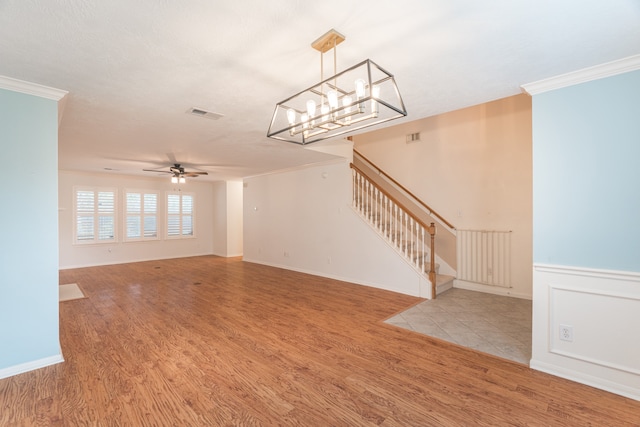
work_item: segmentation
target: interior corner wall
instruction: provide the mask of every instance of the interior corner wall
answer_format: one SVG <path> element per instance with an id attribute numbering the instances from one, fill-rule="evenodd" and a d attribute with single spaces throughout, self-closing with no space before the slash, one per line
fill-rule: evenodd
<path id="1" fill-rule="evenodd" d="M 57 156 L 58 102 L 53 100 L 6 90 L 0 88 L 0 143 L 4 158 L 16 165 L 21 165 L 22 173 L 5 173 L 1 192 L 4 207 L 0 212 L 0 220 L 3 225 L 3 246 L 0 259 L 0 269 L 2 276 L 0 283 L 0 378 L 62 361 L 59 339 L 58 305 Z"/>
<path id="2" fill-rule="evenodd" d="M 243 191 L 244 183 L 241 181 L 226 181 L 227 191 L 227 256 L 243 256 Z"/>
<path id="3" fill-rule="evenodd" d="M 311 166 L 301 169 L 249 178 L 245 180 L 244 197 L 244 260 L 374 287 L 417 296 L 424 296 L 429 288 L 426 278 L 412 269 L 384 239 L 351 208 L 351 171 L 348 161 L 343 159 L 330 164 Z"/>
<path id="4" fill-rule="evenodd" d="M 214 230 L 214 254 L 219 256 L 228 257 L 241 256 L 243 253 L 243 181 L 219 181 L 214 183 L 213 193 L 214 203 L 214 214 L 213 218 Z"/>
<path id="5" fill-rule="evenodd" d="M 59 220 L 58 224 L 59 234 L 60 268 L 63 269 L 125 263 L 213 254 L 214 242 L 218 235 L 214 230 L 214 190 L 211 182 L 199 182 L 194 179 L 189 179 L 186 184 L 175 185 L 165 178 L 136 176 L 113 173 L 92 173 L 65 171 L 59 171 Z M 115 242 L 92 244 L 74 244 L 73 237 L 73 202 L 75 186 L 101 187 L 115 189 L 117 206 L 116 229 L 117 238 Z M 124 241 L 124 194 L 126 190 L 153 191 L 159 193 L 158 239 L 145 241 Z M 166 205 L 166 192 L 180 189 L 195 194 L 195 221 L 194 225 L 195 237 L 182 239 L 166 239 L 164 206 Z"/>
<path id="6" fill-rule="evenodd" d="M 217 181 L 213 183 L 213 214 L 212 218 L 213 232 L 213 255 L 227 257 L 227 218 L 227 185 L 225 181 Z"/>
<path id="7" fill-rule="evenodd" d="M 356 149 L 440 214 L 458 229 L 512 231 L 511 242 L 512 255 L 511 264 L 512 288 L 503 290 L 505 294 L 526 298 L 532 298 L 532 160 L 531 99 L 526 93 L 491 102 L 354 136 Z M 477 289 L 489 292 L 498 292 L 504 289 L 479 284 Z M 420 141 L 406 142 L 406 134 L 420 133 Z"/>
<path id="8" fill-rule="evenodd" d="M 534 222 L 534 265 L 533 342 L 531 367 L 640 400 L 640 342 L 637 329 L 640 322 L 640 183 L 640 119 L 640 70 L 533 95 Z M 570 341 L 560 333 L 562 327 L 573 331 Z"/>

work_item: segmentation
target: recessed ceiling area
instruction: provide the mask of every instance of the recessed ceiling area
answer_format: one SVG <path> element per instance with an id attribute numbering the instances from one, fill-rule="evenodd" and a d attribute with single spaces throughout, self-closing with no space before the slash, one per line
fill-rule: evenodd
<path id="1" fill-rule="evenodd" d="M 338 72 L 368 58 L 380 64 L 394 75 L 409 115 L 388 125 L 414 120 L 521 93 L 521 85 L 640 53 L 640 1 L 622 0 L 611 2 L 557 1 L 479 2 L 474 0 L 378 2 L 335 1 L 307 2 L 289 0 L 259 1 L 219 1 L 185 0 L 180 2 L 67 0 L 52 3 L 35 0 L 0 1 L 0 75 L 69 91 L 59 131 L 59 169 L 143 175 L 142 169 L 154 169 L 177 163 L 207 171 L 202 180 L 235 179 L 332 159 L 331 155 L 265 137 L 276 102 L 319 82 L 318 53 L 310 44 L 333 27 L 347 38 L 338 48 Z M 213 120 L 202 119 L 213 113 L 221 114 Z M 184 114 L 194 108 L 206 114 Z"/>

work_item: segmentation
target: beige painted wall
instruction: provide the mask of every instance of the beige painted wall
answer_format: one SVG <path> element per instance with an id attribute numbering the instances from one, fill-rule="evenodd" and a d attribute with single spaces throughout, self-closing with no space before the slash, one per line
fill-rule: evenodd
<path id="1" fill-rule="evenodd" d="M 523 94 L 460 110 L 395 126 L 353 137 L 355 148 L 438 212 L 458 229 L 493 230 L 512 230 L 512 287 L 507 294 L 531 299 L 532 289 L 532 158 L 531 98 Z M 421 132 L 420 142 L 406 143 L 406 134 Z M 482 286 L 482 290 L 501 293 L 500 289 Z"/>

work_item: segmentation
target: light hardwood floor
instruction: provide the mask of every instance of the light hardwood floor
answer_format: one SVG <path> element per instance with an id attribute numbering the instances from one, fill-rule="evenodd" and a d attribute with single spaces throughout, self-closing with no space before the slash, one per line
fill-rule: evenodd
<path id="1" fill-rule="evenodd" d="M 382 321 L 422 300 L 404 295 L 229 259 L 209 256 L 61 271 L 60 283 L 78 283 L 88 298 L 60 303 L 60 334 L 65 363 L 0 380 L 0 425 L 203 426 L 231 425 L 372 426 L 528 425 L 541 426 L 614 426 L 637 425 L 640 421 L 639 402 L 531 370 L 525 366 L 387 324 Z"/>

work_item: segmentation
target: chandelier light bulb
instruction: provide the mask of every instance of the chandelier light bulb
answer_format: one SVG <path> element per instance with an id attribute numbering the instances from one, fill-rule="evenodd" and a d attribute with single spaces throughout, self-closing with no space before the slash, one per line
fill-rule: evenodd
<path id="1" fill-rule="evenodd" d="M 296 114 L 295 110 L 291 109 L 288 109 L 287 112 L 287 118 L 290 125 L 294 125 L 295 124 Z"/>
<path id="2" fill-rule="evenodd" d="M 309 124 L 308 123 L 308 115 L 307 113 L 303 113 L 301 116 L 301 120 L 303 125 L 303 128 L 308 128 Z"/>
<path id="3" fill-rule="evenodd" d="M 326 104 L 322 104 L 321 108 L 322 120 L 324 122 L 328 121 L 329 117 L 328 116 L 330 109 L 328 105 Z"/>
<path id="4" fill-rule="evenodd" d="M 344 109 L 344 113 L 346 114 L 350 114 L 351 112 L 351 108 L 352 100 L 351 96 L 346 96 L 342 97 L 342 101 Z M 350 115 L 344 118 L 346 123 L 350 123 L 351 119 Z"/>
<path id="5" fill-rule="evenodd" d="M 184 184 L 186 181 L 184 177 L 180 177 L 179 179 L 179 183 Z"/>
<path id="6" fill-rule="evenodd" d="M 378 111 L 378 104 L 377 99 L 379 99 L 380 95 L 380 87 L 376 85 L 377 86 L 373 86 L 372 91 L 371 109 L 373 114 L 377 115 Z"/>
<path id="7" fill-rule="evenodd" d="M 327 92 L 327 97 L 329 104 L 330 108 L 333 110 L 337 108 L 338 106 L 338 96 L 337 91 L 332 89 Z"/>
<path id="8" fill-rule="evenodd" d="M 313 100 L 309 100 L 306 102 L 307 112 L 309 117 L 314 117 L 316 113 L 316 102 Z"/>
<path id="9" fill-rule="evenodd" d="M 176 176 L 172 176 L 171 179 L 171 183 L 176 184 L 178 183 L 178 178 Z"/>
<path id="10" fill-rule="evenodd" d="M 365 95 L 365 81 L 362 79 L 356 79 L 355 82 L 355 90 L 357 98 L 358 99 L 362 99 Z"/>

